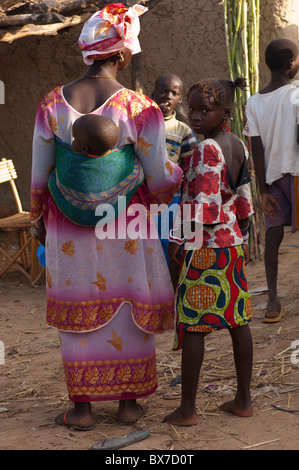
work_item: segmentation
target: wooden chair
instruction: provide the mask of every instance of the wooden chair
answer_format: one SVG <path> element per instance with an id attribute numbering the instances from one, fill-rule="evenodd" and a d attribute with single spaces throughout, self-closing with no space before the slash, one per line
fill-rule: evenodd
<path id="1" fill-rule="evenodd" d="M 0 183 L 9 182 L 17 205 L 17 212 L 8 217 L 0 218 L 0 232 L 9 232 L 4 247 L 0 247 L 0 252 L 2 256 L 0 259 L 0 279 L 12 266 L 16 266 L 30 281 L 34 286 L 44 270 L 39 268 L 37 256 L 37 250 L 39 243 L 36 237 L 36 232 L 35 228 L 30 221 L 30 213 L 23 211 L 21 200 L 14 180 L 17 179 L 17 174 L 12 160 L 3 158 L 0 162 Z M 16 233 L 18 237 L 18 248 L 16 253 L 12 251 L 12 242 Z M 4 266 L 1 265 L 4 260 Z"/>

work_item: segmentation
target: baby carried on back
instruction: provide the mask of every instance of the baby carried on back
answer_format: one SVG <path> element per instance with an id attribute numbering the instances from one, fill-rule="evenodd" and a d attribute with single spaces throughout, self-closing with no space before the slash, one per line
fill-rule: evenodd
<path id="1" fill-rule="evenodd" d="M 73 126 L 73 138 L 72 147 L 56 138 L 57 157 L 56 165 L 48 180 L 48 187 L 58 207 L 67 218 L 76 224 L 93 228 L 103 220 L 103 224 L 117 219 L 120 214 L 120 210 L 124 210 L 128 205 L 132 197 L 144 181 L 144 173 L 141 165 L 135 154 L 133 145 L 129 144 L 119 148 L 113 149 L 118 139 L 118 129 L 115 123 L 110 119 L 101 115 L 87 114 L 76 120 Z M 109 216 L 102 217 L 96 216 L 96 209 L 102 203 L 113 207 L 113 211 L 108 211 Z M 126 196 L 126 207 L 117 203 L 120 196 Z"/>

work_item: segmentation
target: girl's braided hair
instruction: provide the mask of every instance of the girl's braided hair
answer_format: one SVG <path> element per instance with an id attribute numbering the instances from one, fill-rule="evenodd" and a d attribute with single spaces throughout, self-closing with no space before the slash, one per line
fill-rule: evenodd
<path id="1" fill-rule="evenodd" d="M 246 79 L 242 77 L 239 77 L 233 81 L 224 79 L 210 78 L 203 79 L 197 82 L 191 86 L 187 93 L 187 99 L 192 91 L 198 89 L 202 96 L 206 97 L 214 103 L 220 106 L 224 106 L 225 108 L 230 109 L 233 105 L 235 97 L 235 91 L 237 87 L 244 91 L 247 87 Z"/>

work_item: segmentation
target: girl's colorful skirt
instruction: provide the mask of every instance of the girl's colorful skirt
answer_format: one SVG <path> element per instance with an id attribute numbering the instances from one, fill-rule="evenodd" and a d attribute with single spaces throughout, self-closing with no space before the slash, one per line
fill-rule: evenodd
<path id="1" fill-rule="evenodd" d="M 252 314 L 250 295 L 247 288 L 247 283 L 244 265 L 244 254 L 242 246 L 223 248 L 202 248 L 198 250 L 184 251 L 182 260 L 176 306 L 176 335 L 174 343 L 174 350 L 179 350 L 182 346 L 185 331 L 208 333 L 225 328 L 232 328 L 245 325 L 250 321 Z"/>
<path id="2" fill-rule="evenodd" d="M 61 350 L 69 397 L 71 401 L 84 402 L 113 400 L 136 399 L 146 396 L 155 392 L 157 385 L 156 360 L 155 353 L 155 335 L 146 333 L 136 326 L 132 318 L 130 303 L 124 303 L 116 314 L 108 324 L 96 330 L 84 333 L 68 332 L 59 331 L 61 346 Z"/>

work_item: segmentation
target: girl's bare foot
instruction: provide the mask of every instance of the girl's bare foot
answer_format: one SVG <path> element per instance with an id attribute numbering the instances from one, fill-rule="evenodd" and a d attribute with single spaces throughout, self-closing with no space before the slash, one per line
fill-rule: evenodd
<path id="1" fill-rule="evenodd" d="M 246 405 L 240 405 L 236 400 L 232 400 L 224 403 L 220 406 L 220 409 L 234 414 L 240 417 L 249 417 L 253 416 L 253 412 L 252 408 L 250 404 Z"/>
<path id="2" fill-rule="evenodd" d="M 167 422 L 169 424 L 183 426 L 188 426 L 197 425 L 199 421 L 199 419 L 198 415 L 194 412 L 195 413 L 189 412 L 185 412 L 180 406 L 178 409 L 168 415 L 164 417 L 163 422 Z"/>

